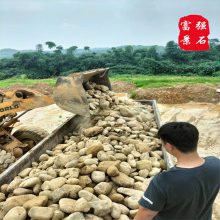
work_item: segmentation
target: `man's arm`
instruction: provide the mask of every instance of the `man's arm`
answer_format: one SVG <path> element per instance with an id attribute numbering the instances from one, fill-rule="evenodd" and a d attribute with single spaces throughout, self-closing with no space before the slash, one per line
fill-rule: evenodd
<path id="1" fill-rule="evenodd" d="M 153 211 L 149 209 L 145 208 L 141 206 L 140 206 L 138 211 L 134 219 L 135 220 L 152 220 L 158 213 L 158 211 Z"/>

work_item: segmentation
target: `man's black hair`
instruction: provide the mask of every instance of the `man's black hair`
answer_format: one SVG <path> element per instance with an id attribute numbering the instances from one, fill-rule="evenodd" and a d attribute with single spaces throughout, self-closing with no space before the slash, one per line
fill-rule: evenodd
<path id="1" fill-rule="evenodd" d="M 199 133 L 197 128 L 193 125 L 189 123 L 185 122 L 172 122 L 165 124 L 160 128 L 158 132 L 158 136 L 165 142 L 167 142 L 173 145 L 180 151 L 184 153 L 186 153 L 194 151 L 197 149 L 197 145 L 199 137 Z"/>

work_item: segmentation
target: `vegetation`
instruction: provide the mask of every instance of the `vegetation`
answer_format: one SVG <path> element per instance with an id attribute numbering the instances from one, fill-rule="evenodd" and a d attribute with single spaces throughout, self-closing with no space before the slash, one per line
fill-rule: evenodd
<path id="1" fill-rule="evenodd" d="M 65 51 L 61 45 L 56 45 L 54 42 L 48 41 L 44 44 L 50 51 L 45 52 L 43 44 L 36 44 L 36 51 L 23 53 L 18 52 L 10 59 L 0 59 L 0 80 L 1 80 L 24 74 L 31 79 L 37 79 L 52 78 L 61 75 L 66 75 L 72 72 L 78 71 L 82 71 L 95 68 L 106 67 L 111 67 L 111 75 L 118 74 L 128 74 L 132 75 L 136 74 L 149 75 L 181 75 L 194 76 L 198 75 L 203 76 L 220 76 L 220 43 L 218 39 L 210 39 L 210 51 L 194 52 L 182 51 L 177 44 L 173 41 L 168 42 L 163 53 L 159 50 L 157 46 L 147 47 L 149 48 L 127 46 L 123 47 L 113 48 L 104 53 L 99 54 L 92 51 L 88 45 L 84 47 L 84 53 L 80 55 L 76 55 L 77 46 L 72 46 Z M 136 81 L 135 81 L 138 85 L 142 85 Z"/>
<path id="2" fill-rule="evenodd" d="M 51 78 L 49 79 L 26 79 L 25 77 L 25 79 L 18 77 L 20 78 L 14 77 L 13 78 L 2 80 L 0 80 L 0 87 L 8 87 L 15 84 L 28 85 L 32 85 L 38 83 L 45 83 L 49 85 L 53 86 L 55 85 L 56 79 Z"/>
<path id="3" fill-rule="evenodd" d="M 165 76 L 166 75 L 161 76 L 135 75 L 132 76 L 124 74 L 125 75 L 113 75 L 110 77 L 111 81 L 126 81 L 134 84 L 138 87 L 153 88 L 159 87 L 172 86 L 184 84 L 196 84 L 203 83 L 207 84 L 216 85 L 220 83 L 219 78 L 215 77 L 191 76 L 177 76 L 173 75 Z M 17 84 L 28 85 L 32 85 L 36 83 L 46 83 L 52 86 L 54 86 L 56 81 L 56 78 L 43 79 L 28 79 L 24 77 L 11 77 L 13 78 L 2 80 L 0 80 L 0 87 L 9 87 L 10 85 Z M 137 94 L 134 90 L 131 94 L 131 97 L 134 98 L 138 95 Z"/>
<path id="4" fill-rule="evenodd" d="M 205 84 L 216 85 L 220 84 L 219 78 L 215 77 L 194 76 L 181 76 L 169 75 L 157 76 L 135 75 L 132 76 L 128 75 L 116 75 L 110 78 L 114 81 L 126 81 L 134 84 L 138 87 L 153 88 L 169 86 L 174 86 L 184 84 Z M 135 93 L 131 95 L 135 96 Z"/>

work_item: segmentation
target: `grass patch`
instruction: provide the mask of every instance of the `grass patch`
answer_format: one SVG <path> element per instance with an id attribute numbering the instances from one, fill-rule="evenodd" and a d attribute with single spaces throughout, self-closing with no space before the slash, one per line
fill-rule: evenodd
<path id="1" fill-rule="evenodd" d="M 137 98 L 138 94 L 136 93 L 138 92 L 132 91 L 130 95 L 130 98 L 134 99 Z"/>
<path id="2" fill-rule="evenodd" d="M 49 86 L 54 86 L 56 81 L 56 79 L 26 79 L 14 78 L 10 78 L 12 79 L 0 80 L 0 87 L 8 87 L 15 84 L 30 85 L 32 85 L 36 83 L 45 83 L 51 85 Z"/>
<path id="3" fill-rule="evenodd" d="M 212 77 L 192 76 L 174 76 L 170 75 L 162 76 L 156 76 L 136 75 L 132 75 L 134 76 L 128 75 L 115 75 L 111 77 L 112 82 L 113 81 L 119 81 L 117 80 L 123 81 L 130 82 L 134 84 L 138 87 L 153 88 L 173 86 L 184 84 L 210 84 L 215 85 L 220 84 L 220 77 Z"/>
<path id="4" fill-rule="evenodd" d="M 191 76 L 178 76 L 166 75 L 158 76 L 138 75 L 114 75 L 110 77 L 111 81 L 124 81 L 129 82 L 134 84 L 138 87 L 149 88 L 170 87 L 178 85 L 187 84 L 208 84 L 215 85 L 220 84 L 220 77 L 213 77 Z M 55 86 L 56 78 L 44 79 L 29 79 L 23 78 L 25 79 L 17 78 L 10 78 L 12 79 L 0 80 L 0 87 L 8 87 L 15 84 L 28 85 L 32 85 L 36 83 L 45 83 L 51 86 Z M 134 97 L 137 94 L 133 94 Z"/>

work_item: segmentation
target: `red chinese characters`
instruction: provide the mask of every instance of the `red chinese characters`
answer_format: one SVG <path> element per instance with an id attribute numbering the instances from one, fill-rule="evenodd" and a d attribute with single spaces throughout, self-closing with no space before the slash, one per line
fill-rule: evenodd
<path id="1" fill-rule="evenodd" d="M 210 32 L 208 20 L 202 16 L 200 15 L 189 15 L 184 17 L 180 18 L 179 23 L 180 34 L 179 35 L 178 41 L 180 48 L 184 50 L 195 51 L 202 51 L 207 50 L 209 49 L 208 36 Z"/>

